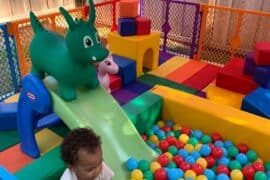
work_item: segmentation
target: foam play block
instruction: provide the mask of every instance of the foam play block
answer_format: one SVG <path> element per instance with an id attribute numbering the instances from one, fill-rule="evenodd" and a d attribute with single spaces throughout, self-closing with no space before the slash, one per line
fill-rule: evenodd
<path id="1" fill-rule="evenodd" d="M 234 58 L 217 73 L 216 84 L 219 87 L 229 90 L 244 94 L 247 94 L 257 88 L 258 84 L 254 81 L 252 76 L 246 75 L 243 72 L 244 64 L 244 60 L 238 58 Z"/>
<path id="2" fill-rule="evenodd" d="M 136 20 L 136 34 L 139 35 L 143 35 L 150 34 L 151 28 L 151 20 L 149 18 L 145 17 L 137 17 Z"/>
<path id="3" fill-rule="evenodd" d="M 270 42 L 259 42 L 255 44 L 254 55 L 254 59 L 256 64 L 259 65 L 270 65 Z"/>
<path id="4" fill-rule="evenodd" d="M 137 96 L 139 96 L 135 93 L 130 91 L 123 88 L 120 89 L 116 91 L 112 92 L 112 96 L 121 104 L 119 105 L 123 105 L 127 103 L 131 100 L 135 98 Z"/>
<path id="5" fill-rule="evenodd" d="M 110 88 L 112 92 L 117 90 L 121 88 L 122 84 L 122 80 L 121 77 L 120 77 L 116 75 L 109 75 L 110 81 Z"/>
<path id="6" fill-rule="evenodd" d="M 17 129 L 17 103 L 1 103 L 0 101 L 0 130 L 12 130 Z"/>
<path id="7" fill-rule="evenodd" d="M 245 58 L 244 69 L 244 73 L 248 75 L 253 75 L 255 70 L 256 66 L 254 59 L 254 56 L 252 52 L 250 52 L 249 54 L 248 52 L 246 59 Z"/>
<path id="8" fill-rule="evenodd" d="M 270 66 L 257 66 L 255 69 L 254 76 L 254 80 L 263 87 L 267 87 L 267 85 L 270 80 Z"/>
<path id="9" fill-rule="evenodd" d="M 122 17 L 129 17 L 136 18 L 134 17 L 138 16 L 138 7 L 139 1 L 137 0 L 120 0 L 119 5 L 119 16 Z"/>
<path id="10" fill-rule="evenodd" d="M 132 92 L 139 94 L 141 94 L 148 90 L 152 88 L 152 86 L 150 86 L 144 83 L 137 81 L 135 81 L 131 83 L 124 87 L 124 89 L 126 89 Z"/>
<path id="11" fill-rule="evenodd" d="M 132 60 L 128 58 L 126 58 L 113 54 L 113 58 L 116 64 L 119 66 L 119 70 L 118 74 L 121 78 L 122 80 L 122 84 L 123 86 L 128 84 L 129 83 L 130 83 L 136 79 L 136 66 L 135 61 Z"/>
<path id="12" fill-rule="evenodd" d="M 0 179 L 3 180 L 16 180 L 18 179 L 4 168 L 5 167 L 0 166 Z"/>
<path id="13" fill-rule="evenodd" d="M 242 110 L 262 116 L 268 118 L 270 118 L 270 91 L 269 89 L 265 89 L 260 87 L 261 88 L 258 88 L 246 96 L 244 97 L 241 108 Z"/>
<path id="14" fill-rule="evenodd" d="M 160 96 L 156 95 L 153 94 L 148 91 L 141 95 L 130 101 L 130 102 L 123 106 L 123 108 L 126 113 L 137 129 L 139 133 L 143 133 L 148 129 L 155 123 L 157 119 L 160 119 L 162 103 L 162 99 Z"/>
<path id="15" fill-rule="evenodd" d="M 118 21 L 118 33 L 122 36 L 131 36 L 136 34 L 136 23 L 135 19 L 129 18 L 119 18 Z"/>

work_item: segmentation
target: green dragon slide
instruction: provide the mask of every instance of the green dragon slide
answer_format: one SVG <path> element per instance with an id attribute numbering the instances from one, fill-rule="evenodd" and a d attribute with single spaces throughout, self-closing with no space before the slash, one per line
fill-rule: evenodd
<path id="1" fill-rule="evenodd" d="M 98 88 L 91 90 L 82 89 L 78 90 L 78 97 L 76 100 L 69 102 L 64 101 L 57 93 L 58 86 L 56 82 L 48 78 L 44 81 L 46 85 L 51 92 L 53 101 L 54 112 L 58 114 L 69 128 L 72 129 L 80 127 L 91 127 L 102 139 L 102 145 L 105 162 L 115 171 L 115 180 L 121 180 L 128 179 L 128 172 L 125 167 L 124 164 L 127 159 L 131 157 L 135 157 L 138 159 L 144 159 L 150 161 L 158 155 L 153 150 L 149 148 L 141 138 L 136 129 L 125 113 L 116 101 L 106 90 L 99 86 Z"/>

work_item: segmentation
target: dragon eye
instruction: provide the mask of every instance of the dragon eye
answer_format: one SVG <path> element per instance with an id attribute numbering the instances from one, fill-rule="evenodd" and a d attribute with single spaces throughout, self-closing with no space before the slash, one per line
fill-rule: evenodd
<path id="1" fill-rule="evenodd" d="M 100 43 L 101 41 L 99 36 L 97 32 L 96 31 L 95 35 L 97 43 Z"/>
<path id="2" fill-rule="evenodd" d="M 92 47 L 94 44 L 92 38 L 89 36 L 85 36 L 84 39 L 84 46 L 85 48 Z"/>

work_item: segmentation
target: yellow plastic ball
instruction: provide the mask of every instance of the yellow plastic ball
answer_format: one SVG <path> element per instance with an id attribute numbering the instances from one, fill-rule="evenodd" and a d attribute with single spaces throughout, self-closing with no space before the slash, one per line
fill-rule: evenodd
<path id="1" fill-rule="evenodd" d="M 199 151 L 202 145 L 202 143 L 201 145 L 200 143 L 196 145 L 195 148 L 196 151 Z"/>
<path id="2" fill-rule="evenodd" d="M 243 179 L 243 175 L 241 171 L 237 169 L 233 169 L 235 170 L 231 171 L 230 175 L 232 180 L 242 180 Z"/>
<path id="3" fill-rule="evenodd" d="M 181 134 L 178 139 L 179 141 L 185 144 L 188 142 L 189 138 L 189 136 L 185 134 Z"/>
<path id="4" fill-rule="evenodd" d="M 208 180 L 208 178 L 204 175 L 201 175 L 197 176 L 196 180 Z"/>
<path id="5" fill-rule="evenodd" d="M 193 152 L 194 150 L 194 146 L 191 144 L 186 144 L 184 147 L 185 150 L 189 153 Z"/>
<path id="6" fill-rule="evenodd" d="M 149 138 L 150 141 L 157 145 L 159 144 L 159 140 L 157 136 L 155 135 L 151 135 Z"/>
<path id="7" fill-rule="evenodd" d="M 161 168 L 161 165 L 156 161 L 152 162 L 150 165 L 150 169 L 152 173 L 153 171 L 153 174 L 156 170 Z"/>
<path id="8" fill-rule="evenodd" d="M 173 128 L 174 131 L 181 130 L 181 128 L 182 128 L 180 124 L 178 124 L 178 123 L 174 125 Z"/>
<path id="9" fill-rule="evenodd" d="M 263 163 L 263 160 L 259 158 L 256 160 L 254 161 L 257 162 Z"/>
<path id="10" fill-rule="evenodd" d="M 205 158 L 198 158 L 196 162 L 196 163 L 200 164 L 205 170 L 207 167 L 207 162 Z"/>
<path id="11" fill-rule="evenodd" d="M 195 172 L 191 170 L 187 170 L 184 174 L 184 177 L 187 178 L 191 178 L 195 179 L 196 177 L 196 173 Z"/>
<path id="12" fill-rule="evenodd" d="M 165 152 L 167 153 L 164 153 L 168 158 L 170 161 L 173 159 L 173 155 L 169 152 Z"/>
<path id="13" fill-rule="evenodd" d="M 143 178 L 143 172 L 142 171 L 138 169 L 134 169 L 131 173 L 131 179 L 134 180 L 142 180 Z"/>
<path id="14" fill-rule="evenodd" d="M 164 121 L 161 120 L 157 122 L 157 125 L 161 128 L 165 126 L 165 125 Z"/>

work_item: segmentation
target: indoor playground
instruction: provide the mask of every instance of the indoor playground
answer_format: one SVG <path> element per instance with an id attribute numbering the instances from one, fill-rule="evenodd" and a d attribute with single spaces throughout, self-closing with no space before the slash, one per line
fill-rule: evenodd
<path id="1" fill-rule="evenodd" d="M 269 3 L 263 0 L 249 1 L 228 0 L 223 2 L 214 0 L 191 1 L 185 0 L 112 0 L 63 1 L 52 0 L 37 3 L 15 0 L 2 3 L 0 16 L 0 180 L 56 180 L 60 178 L 67 167 L 61 159 L 60 148 L 64 138 L 73 128 L 88 127 L 101 137 L 104 162 L 114 171 L 114 180 L 266 180 L 270 179 L 270 10 Z"/>

